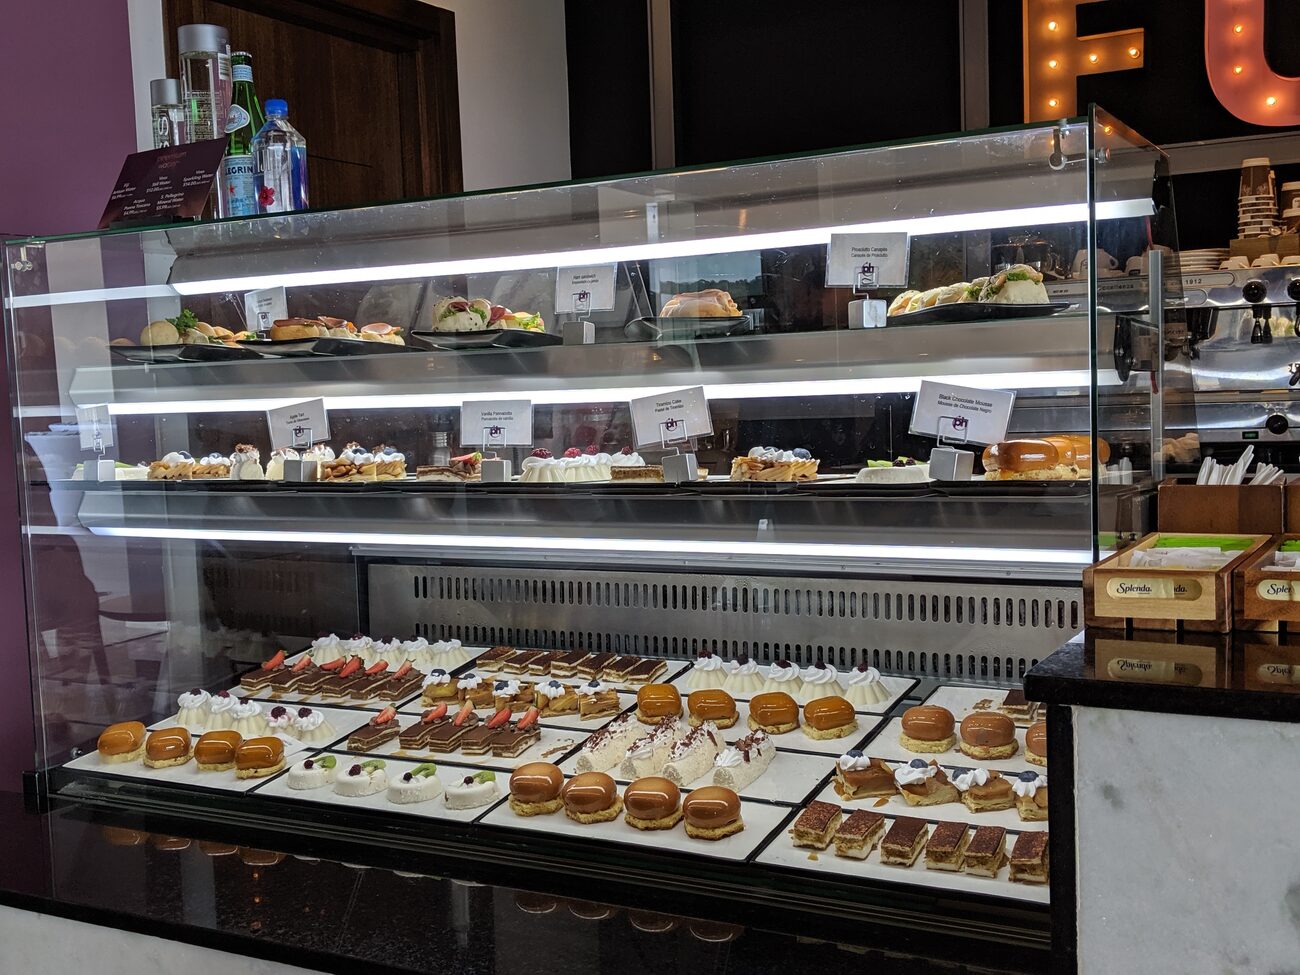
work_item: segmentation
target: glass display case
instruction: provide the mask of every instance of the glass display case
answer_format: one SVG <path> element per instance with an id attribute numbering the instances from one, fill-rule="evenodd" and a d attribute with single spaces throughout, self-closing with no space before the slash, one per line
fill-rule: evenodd
<path id="1" fill-rule="evenodd" d="M 888 864 L 794 846 L 786 832 L 814 799 L 899 818 L 1005 826 L 1007 848 L 1047 823 L 948 804 L 836 799 L 837 758 L 850 750 L 905 766 L 898 715 L 925 699 L 961 715 L 996 708 L 1025 669 L 1080 628 L 1079 573 L 1118 532 L 1142 531 L 1161 452 L 1165 323 L 1177 276 L 1160 274 L 1160 245 L 1177 246 L 1162 154 L 1108 115 L 910 143 L 379 206 L 10 242 L 7 297 L 27 560 L 26 588 L 41 781 L 64 800 L 315 829 L 437 849 L 471 845 L 602 875 L 703 878 L 722 895 L 891 909 L 901 924 L 944 907 L 973 925 L 1045 939 L 1047 887 L 943 869 Z M 1048 464 L 948 435 L 943 445 L 973 454 L 972 476 L 937 478 L 927 465 L 939 431 L 918 399 L 924 382 L 1015 394 L 1005 440 L 1062 437 Z M 618 794 L 586 823 L 581 808 L 528 817 L 506 800 L 513 769 L 532 761 L 610 772 Z M 711 838 L 701 799 L 683 826 L 651 831 L 610 816 L 630 781 L 654 772 L 679 781 L 681 794 L 730 781 L 738 798 Z M 105 753 L 96 744 L 107 725 L 130 722 L 281 742 L 236 768 L 159 736 L 141 756 L 132 729 Z M 945 769 L 1028 770 L 1023 720 L 1013 760 L 940 756 Z M 754 696 L 788 689 L 801 709 L 764 716 Z M 675 712 L 682 722 L 651 743 L 639 739 Z M 688 733 L 711 715 L 718 737 Z M 843 697 L 846 712 L 803 704 Z"/>

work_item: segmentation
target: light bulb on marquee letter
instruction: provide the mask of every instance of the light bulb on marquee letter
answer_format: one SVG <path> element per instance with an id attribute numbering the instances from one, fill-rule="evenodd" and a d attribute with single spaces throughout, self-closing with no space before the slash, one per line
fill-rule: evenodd
<path id="1" fill-rule="evenodd" d="M 1144 64 L 1145 39 L 1143 29 L 1135 28 L 1081 38 L 1077 36 L 1076 7 L 1097 0 L 1024 0 L 1023 32 L 1024 40 L 1024 112 L 1025 122 L 1076 115 L 1076 80 L 1079 75 L 1139 68 Z"/>
<path id="2" fill-rule="evenodd" d="M 1279 75 L 1267 65 L 1264 47 L 1264 0 L 1205 0 L 1205 65 L 1214 93 L 1223 106 L 1237 118 L 1253 124 L 1271 126 L 1300 126 L 1300 78 Z M 1243 70 L 1242 65 L 1250 65 L 1250 71 Z"/>

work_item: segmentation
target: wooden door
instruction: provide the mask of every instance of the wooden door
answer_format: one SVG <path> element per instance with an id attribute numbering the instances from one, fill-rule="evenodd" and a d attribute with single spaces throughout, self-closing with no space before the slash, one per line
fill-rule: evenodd
<path id="1" fill-rule="evenodd" d="M 214 23 L 228 28 L 232 49 L 251 53 L 255 88 L 261 102 L 274 97 L 286 99 L 291 123 L 307 138 L 310 204 L 314 208 L 331 208 L 415 198 L 460 191 L 462 181 L 453 13 L 413 0 L 164 0 L 164 26 L 169 74 L 177 73 L 176 27 L 189 23 Z"/>

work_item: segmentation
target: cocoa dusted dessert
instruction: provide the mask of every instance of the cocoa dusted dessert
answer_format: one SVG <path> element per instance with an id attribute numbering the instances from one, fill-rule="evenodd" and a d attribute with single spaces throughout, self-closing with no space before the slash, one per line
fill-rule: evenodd
<path id="1" fill-rule="evenodd" d="M 881 841 L 880 851 L 880 859 L 883 864 L 911 867 L 925 847 L 928 837 L 928 824 L 923 820 L 912 817 L 897 817 Z"/>
<path id="2" fill-rule="evenodd" d="M 842 809 L 837 805 L 814 799 L 801 813 L 794 822 L 789 832 L 795 846 L 823 850 L 828 847 L 841 823 L 843 814 Z"/>
<path id="3" fill-rule="evenodd" d="M 1047 884 L 1049 879 L 1049 837 L 1046 830 L 1020 833 L 1010 853 L 1010 878 L 1012 882 L 1032 884 Z"/>
<path id="4" fill-rule="evenodd" d="M 477 657 L 474 664 L 477 669 L 489 672 L 499 671 L 504 665 L 506 661 L 512 658 L 517 651 L 513 647 L 503 646 L 495 646 L 485 651 Z"/>
<path id="5" fill-rule="evenodd" d="M 925 847 L 925 868 L 930 869 L 957 872 L 961 871 L 967 845 L 970 838 L 970 825 L 963 822 L 945 822 L 936 825 Z"/>
<path id="6" fill-rule="evenodd" d="M 585 650 L 575 650 L 559 654 L 550 661 L 550 674 L 555 677 L 566 678 L 575 676 L 577 667 L 585 661 L 591 654 Z"/>
<path id="7" fill-rule="evenodd" d="M 864 860 L 876 846 L 884 832 L 885 826 L 885 817 L 877 812 L 866 810 L 856 810 L 840 823 L 833 836 L 836 856 L 852 859 Z"/>
<path id="8" fill-rule="evenodd" d="M 1006 860 L 1006 829 L 999 826 L 979 826 L 967 844 L 964 860 L 965 872 L 972 875 L 996 878 Z"/>

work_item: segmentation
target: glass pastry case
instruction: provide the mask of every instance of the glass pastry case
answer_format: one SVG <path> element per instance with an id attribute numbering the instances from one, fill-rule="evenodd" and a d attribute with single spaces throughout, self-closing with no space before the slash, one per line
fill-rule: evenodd
<path id="1" fill-rule="evenodd" d="M 527 858 L 600 877 L 707 884 L 720 895 L 879 915 L 907 924 L 939 914 L 1013 940 L 1046 938 L 1046 751 L 1018 677 L 1080 628 L 1079 571 L 1120 533 L 1143 531 L 1164 421 L 1165 308 L 1178 303 L 1158 258 L 1177 232 L 1161 152 L 1097 109 L 1089 117 L 917 142 L 386 205 L 15 241 L 6 246 L 7 300 L 24 524 L 31 672 L 38 731 L 33 780 L 59 801 L 321 830 L 444 852 Z M 1136 256 L 1144 261 L 1121 298 L 1098 299 L 1098 281 Z"/>

